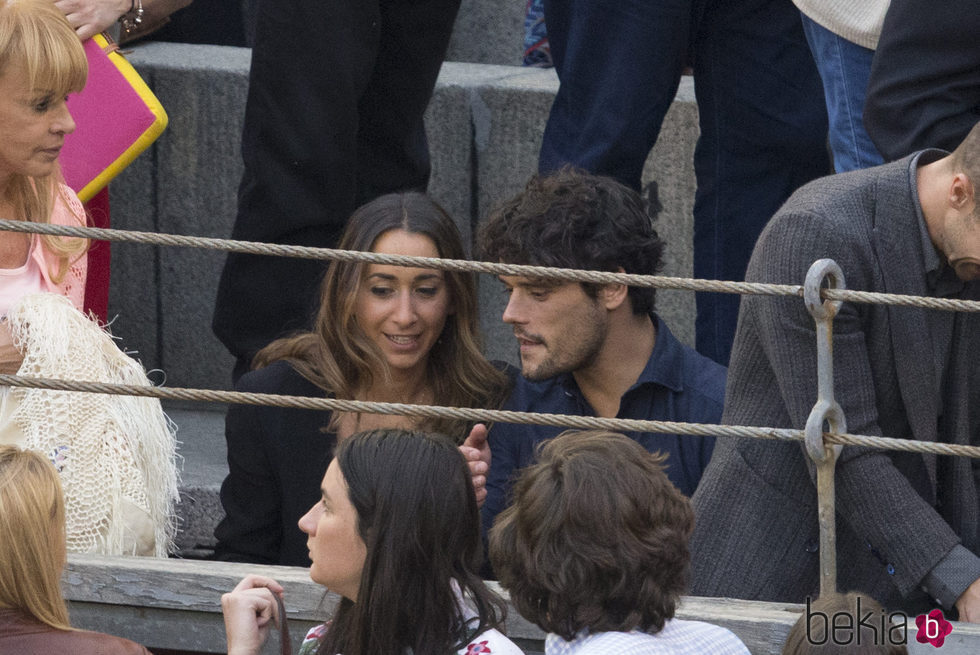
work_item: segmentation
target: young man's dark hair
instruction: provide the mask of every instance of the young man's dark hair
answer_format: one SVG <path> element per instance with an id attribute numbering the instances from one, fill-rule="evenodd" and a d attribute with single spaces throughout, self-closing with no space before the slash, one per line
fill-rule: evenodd
<path id="1" fill-rule="evenodd" d="M 663 473 L 664 455 L 647 452 L 641 445 L 621 434 L 596 430 L 566 432 L 540 445 L 537 463 L 523 470 L 515 486 L 513 504 L 498 516 L 490 536 L 490 557 L 497 575 L 520 614 L 543 629 L 571 641 L 583 628 L 593 634 L 601 632 L 660 631 L 672 617 L 684 586 L 689 559 L 688 540 L 695 521 L 690 503 Z"/>
<path id="2" fill-rule="evenodd" d="M 523 192 L 495 209 L 479 233 L 480 252 L 484 259 L 506 263 L 606 271 L 653 275 L 661 270 L 664 244 L 653 227 L 653 221 L 638 193 L 611 178 L 592 175 L 570 167 L 566 167 L 556 173 L 532 176 Z M 655 289 L 630 287 L 629 296 L 634 314 L 648 314 L 654 309 Z M 600 285 L 583 284 L 585 291 L 594 299 Z"/>

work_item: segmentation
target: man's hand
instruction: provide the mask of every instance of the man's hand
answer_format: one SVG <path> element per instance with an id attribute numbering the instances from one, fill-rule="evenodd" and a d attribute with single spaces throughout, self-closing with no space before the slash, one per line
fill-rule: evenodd
<path id="1" fill-rule="evenodd" d="M 959 613 L 959 620 L 972 623 L 980 623 L 980 579 L 973 582 L 963 593 L 956 602 L 955 605 Z"/>
<path id="2" fill-rule="evenodd" d="M 468 463 L 478 507 L 482 507 L 487 495 L 486 485 L 491 459 L 491 454 L 487 439 L 487 427 L 483 424 L 476 424 L 464 442 L 459 448 Z"/>

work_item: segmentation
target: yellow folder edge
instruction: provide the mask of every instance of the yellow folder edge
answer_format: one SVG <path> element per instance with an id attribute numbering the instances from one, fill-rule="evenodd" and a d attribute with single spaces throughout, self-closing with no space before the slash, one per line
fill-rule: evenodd
<path id="1" fill-rule="evenodd" d="M 168 125 L 168 117 L 162 105 L 130 63 L 117 52 L 110 52 L 108 57 L 145 103 L 156 119 L 133 144 L 132 144 L 115 160 L 98 175 L 81 189 L 77 194 L 82 202 L 86 202 L 103 188 L 159 137 Z M 101 33 L 92 37 L 103 50 L 108 46 L 108 42 Z"/>

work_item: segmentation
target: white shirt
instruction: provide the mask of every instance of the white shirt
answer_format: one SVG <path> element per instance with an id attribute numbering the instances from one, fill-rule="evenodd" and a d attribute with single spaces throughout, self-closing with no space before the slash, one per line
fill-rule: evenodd
<path id="1" fill-rule="evenodd" d="M 548 634 L 545 644 L 545 655 L 749 655 L 749 651 L 739 639 L 727 629 L 704 622 L 674 619 L 667 621 L 663 629 L 654 635 L 635 630 L 630 632 L 601 632 L 593 634 L 582 631 L 570 642 L 554 634 Z"/>

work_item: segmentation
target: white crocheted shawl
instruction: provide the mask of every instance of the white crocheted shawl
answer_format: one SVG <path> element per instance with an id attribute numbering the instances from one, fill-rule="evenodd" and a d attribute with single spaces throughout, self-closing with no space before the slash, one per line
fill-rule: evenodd
<path id="1" fill-rule="evenodd" d="M 171 551 L 175 532 L 174 505 L 178 499 L 175 430 L 156 399 L 91 393 L 15 388 L 10 393 L 20 402 L 12 417 L 26 436 L 26 447 L 49 456 L 59 469 L 66 500 L 66 532 L 69 552 L 124 554 L 124 544 L 131 543 L 122 514 L 125 505 L 135 505 L 151 517 L 155 541 L 155 556 L 164 557 Z M 18 375 L 146 386 L 151 386 L 140 364 L 122 352 L 107 332 L 72 306 L 70 300 L 55 293 L 29 294 L 16 303 L 7 316 L 13 341 L 25 358 Z"/>

